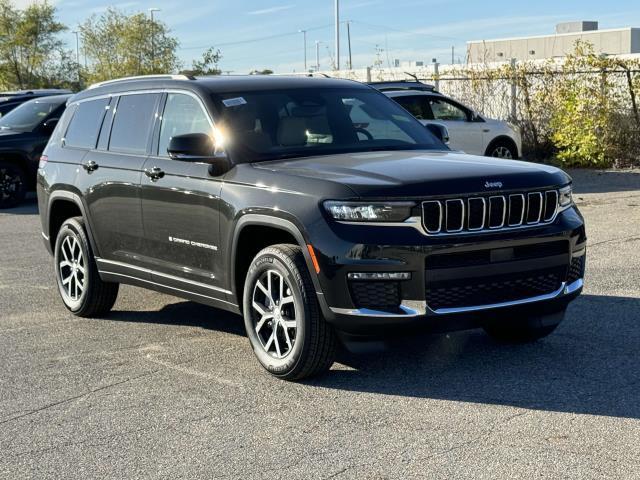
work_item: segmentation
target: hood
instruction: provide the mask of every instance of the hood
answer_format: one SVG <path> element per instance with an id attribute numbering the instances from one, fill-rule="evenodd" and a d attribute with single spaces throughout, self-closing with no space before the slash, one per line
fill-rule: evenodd
<path id="1" fill-rule="evenodd" d="M 570 177 L 560 169 L 550 166 L 520 161 L 474 156 L 456 152 L 442 151 L 393 151 L 319 156 L 289 160 L 254 163 L 255 168 L 270 170 L 277 173 L 336 182 L 349 187 L 359 196 L 368 197 L 422 197 L 434 195 L 450 195 L 514 191 L 560 186 L 571 182 Z"/>

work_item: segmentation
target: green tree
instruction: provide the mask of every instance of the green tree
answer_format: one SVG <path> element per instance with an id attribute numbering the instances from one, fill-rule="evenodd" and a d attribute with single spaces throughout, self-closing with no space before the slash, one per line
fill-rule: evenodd
<path id="1" fill-rule="evenodd" d="M 128 15 L 115 8 L 111 7 L 101 15 L 93 15 L 80 26 L 81 37 L 89 63 L 85 75 L 90 82 L 95 82 L 128 76 L 175 72 L 181 67 L 177 55 L 178 40 L 170 35 L 170 31 L 164 23 L 156 20 L 152 21 L 149 17 L 142 13 Z"/>
<path id="2" fill-rule="evenodd" d="M 201 60 L 193 60 L 191 69 L 184 70 L 180 73 L 187 75 L 196 76 L 219 75 L 221 74 L 221 70 L 219 69 L 218 65 L 222 57 L 220 50 L 213 47 L 211 47 L 203 53 Z"/>
<path id="3" fill-rule="evenodd" d="M 55 76 L 60 71 L 55 67 L 61 58 L 68 58 L 69 52 L 64 50 L 62 41 L 59 37 L 60 33 L 66 30 L 66 26 L 56 20 L 56 8 L 46 1 L 33 3 L 23 10 L 18 9 L 11 0 L 0 0 L 0 81 L 4 88 L 17 88 L 21 89 L 58 86 L 61 80 Z M 73 70 L 77 71 L 74 63 Z"/>

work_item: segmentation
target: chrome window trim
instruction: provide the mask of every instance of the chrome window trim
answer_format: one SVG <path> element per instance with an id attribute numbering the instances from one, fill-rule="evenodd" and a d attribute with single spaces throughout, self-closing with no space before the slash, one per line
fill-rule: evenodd
<path id="1" fill-rule="evenodd" d="M 527 224 L 532 225 L 541 223 L 544 207 L 544 197 L 542 192 L 529 192 L 527 195 Z M 539 214 L 537 220 L 533 221 L 528 220 L 529 215 L 529 211 L 531 203 L 531 196 L 538 195 L 540 199 L 540 205 Z"/>
<path id="2" fill-rule="evenodd" d="M 467 203 L 469 204 L 468 208 L 467 217 L 467 227 L 470 232 L 480 231 L 484 229 L 485 227 L 486 216 L 487 208 L 486 201 L 484 197 L 471 197 L 467 199 Z M 483 205 L 483 213 L 482 218 L 481 227 L 477 228 L 470 228 L 471 209 L 470 205 L 471 201 L 475 201 L 477 200 L 482 201 Z"/>
<path id="3" fill-rule="evenodd" d="M 510 194 L 508 198 L 509 198 L 509 218 L 511 213 L 511 204 L 512 206 L 511 197 L 520 197 L 522 200 L 522 205 L 520 221 L 517 223 L 510 223 L 507 217 L 507 225 L 510 227 L 514 227 L 523 225 L 525 216 L 526 206 L 526 200 L 524 194 Z"/>
<path id="4" fill-rule="evenodd" d="M 463 199 L 449 199 L 445 201 L 445 211 L 444 228 L 447 233 L 455 233 L 460 232 L 464 230 L 465 212 L 465 203 Z M 449 229 L 448 227 L 449 209 L 448 205 L 455 202 L 460 202 L 462 209 L 461 216 L 460 220 L 461 220 L 459 229 Z"/>
<path id="5" fill-rule="evenodd" d="M 505 224 L 506 219 L 507 205 L 507 201 L 504 195 L 489 196 L 489 205 L 488 209 L 489 211 L 488 230 L 497 230 L 503 228 Z M 491 226 L 491 205 L 493 199 L 498 199 L 502 200 L 503 204 L 502 220 L 500 226 Z"/>

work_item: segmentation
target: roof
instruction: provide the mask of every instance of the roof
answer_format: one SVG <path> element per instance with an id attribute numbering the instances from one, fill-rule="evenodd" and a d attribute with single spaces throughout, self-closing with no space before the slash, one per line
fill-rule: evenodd
<path id="1" fill-rule="evenodd" d="M 369 82 L 369 85 L 383 92 L 400 90 L 425 91 L 436 92 L 435 87 L 432 85 L 423 83 L 417 80 L 396 80 L 392 81 Z"/>
<path id="2" fill-rule="evenodd" d="M 350 80 L 314 77 L 263 75 L 254 75 L 191 77 L 180 75 L 155 75 L 153 76 L 125 78 L 97 84 L 77 94 L 73 100 L 78 100 L 108 94 L 134 90 L 157 89 L 165 89 L 172 88 L 199 91 L 203 93 L 226 93 L 268 90 L 287 90 L 301 88 L 369 88 L 364 84 Z"/>

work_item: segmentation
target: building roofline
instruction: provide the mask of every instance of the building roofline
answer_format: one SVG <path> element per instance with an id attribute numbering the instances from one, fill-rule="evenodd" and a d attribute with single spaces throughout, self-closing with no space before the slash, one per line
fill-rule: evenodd
<path id="1" fill-rule="evenodd" d="M 523 40 L 544 38 L 559 37 L 582 35 L 587 35 L 610 32 L 629 31 L 640 30 L 638 27 L 623 27 L 621 28 L 616 28 L 596 30 L 562 33 L 556 33 L 541 35 L 517 37 L 500 38 L 466 41 L 467 45 L 472 44 L 485 43 L 489 43 L 507 41 Z"/>

